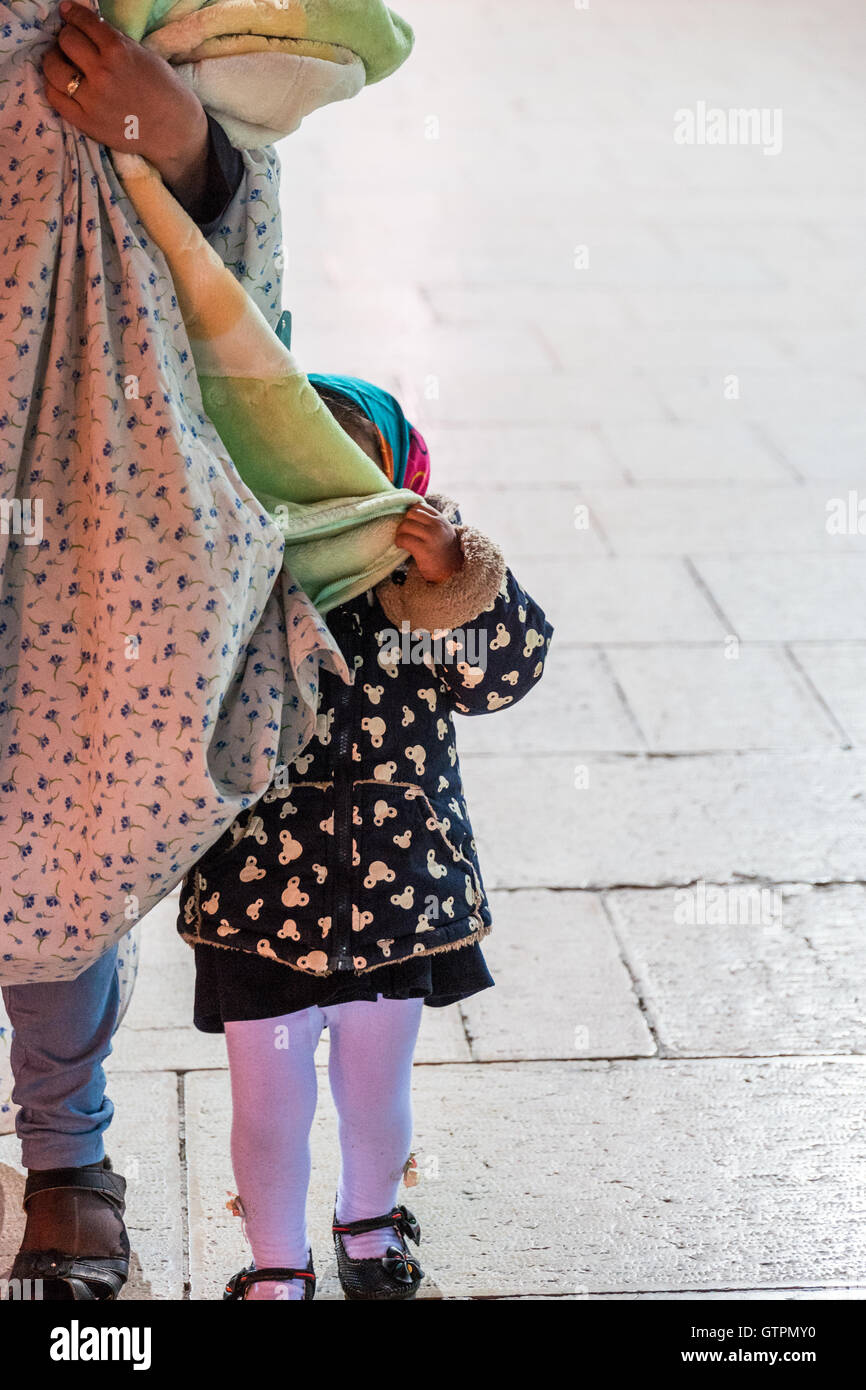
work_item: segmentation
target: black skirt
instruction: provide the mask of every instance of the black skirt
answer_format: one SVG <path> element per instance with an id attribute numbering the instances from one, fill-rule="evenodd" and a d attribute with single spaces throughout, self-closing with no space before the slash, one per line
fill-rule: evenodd
<path id="1" fill-rule="evenodd" d="M 428 1007 L 446 1007 L 494 985 L 479 943 L 408 959 L 363 974 L 337 973 L 324 977 L 312 976 L 254 954 L 205 944 L 194 947 L 196 971 L 194 1023 L 199 1032 L 222 1033 L 226 1022 L 276 1018 L 314 1006 L 325 1007 L 357 1000 L 375 1001 L 379 994 L 391 999 L 422 998 Z"/>

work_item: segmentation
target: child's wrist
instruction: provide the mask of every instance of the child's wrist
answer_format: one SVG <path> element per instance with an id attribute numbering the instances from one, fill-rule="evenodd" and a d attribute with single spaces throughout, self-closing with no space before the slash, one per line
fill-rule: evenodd
<path id="1" fill-rule="evenodd" d="M 427 582 L 437 584 L 445 584 L 461 571 L 464 565 L 464 555 L 459 537 L 455 536 L 453 542 L 449 547 L 447 553 L 443 555 L 441 563 L 437 568 L 436 576 Z"/>
<path id="2" fill-rule="evenodd" d="M 448 569 L 448 572 L 437 582 L 444 583 L 455 577 L 464 568 L 464 559 L 462 549 L 459 549 L 456 557 Z"/>

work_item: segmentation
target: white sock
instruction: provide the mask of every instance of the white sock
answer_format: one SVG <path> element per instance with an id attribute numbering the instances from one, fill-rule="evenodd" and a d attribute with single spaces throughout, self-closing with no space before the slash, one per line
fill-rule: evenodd
<path id="1" fill-rule="evenodd" d="M 228 1022 L 225 1027 L 232 1089 L 233 1115 L 231 1150 L 236 1183 L 244 1211 L 244 1228 L 253 1253 L 256 1268 L 307 1268 L 309 1245 L 306 1222 L 306 1203 L 311 1164 L 309 1137 L 316 1107 L 317 1089 L 314 1054 L 324 1021 L 321 1010 L 314 1008 L 277 1018 L 244 1022 Z M 305 1280 L 258 1282 L 249 1287 L 246 1296 L 251 1301 L 279 1299 L 292 1301 L 304 1298 Z"/>
<path id="2" fill-rule="evenodd" d="M 337 1199 L 337 1220 L 345 1222 L 382 1215 L 395 1205 L 412 1138 L 411 1082 L 413 1060 L 423 1005 L 422 999 L 394 1000 L 379 996 L 376 1002 L 356 1001 L 323 1010 L 330 1030 L 329 1080 L 339 1118 L 341 1170 Z M 343 1239 L 347 1254 L 356 1259 L 382 1256 L 390 1245 L 401 1243 L 392 1227 Z"/>
<path id="3" fill-rule="evenodd" d="M 412 1064 L 423 1005 L 422 999 L 390 1000 L 379 997 L 376 1002 L 359 1001 L 321 1009 L 315 1007 L 278 1018 L 225 1024 L 233 1100 L 232 1161 L 256 1268 L 307 1268 L 309 1246 L 306 1223 L 306 1203 L 311 1164 L 309 1137 L 316 1106 L 315 1049 L 326 1021 L 331 1032 L 329 1079 L 338 1113 L 342 1164 L 337 1199 L 338 1220 L 349 1221 L 381 1215 L 394 1207 L 412 1137 L 411 1086 Z M 354 1259 L 380 1256 L 398 1240 L 391 1227 L 343 1240 L 346 1250 Z M 260 1281 L 248 1287 L 247 1300 L 302 1300 L 305 1283 L 298 1281 Z"/>

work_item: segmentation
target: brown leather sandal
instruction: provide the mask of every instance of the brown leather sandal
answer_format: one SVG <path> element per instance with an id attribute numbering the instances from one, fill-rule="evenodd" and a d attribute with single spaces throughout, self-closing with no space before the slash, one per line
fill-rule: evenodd
<path id="1" fill-rule="evenodd" d="M 20 1250 L 12 1267 L 7 1300 L 14 1298 L 25 1281 L 30 1281 L 31 1296 L 47 1301 L 110 1301 L 116 1299 L 128 1277 L 130 1248 L 124 1221 L 126 1181 L 112 1170 L 110 1160 L 105 1158 L 101 1167 L 67 1168 L 31 1171 L 26 1179 L 23 1203 L 24 1208 L 41 1193 L 64 1190 L 93 1192 L 107 1203 L 116 1217 L 118 1225 L 117 1244 L 120 1254 L 114 1256 L 92 1255 L 70 1255 L 57 1249 Z M 38 1293 L 33 1291 L 33 1281 L 42 1281 Z"/>

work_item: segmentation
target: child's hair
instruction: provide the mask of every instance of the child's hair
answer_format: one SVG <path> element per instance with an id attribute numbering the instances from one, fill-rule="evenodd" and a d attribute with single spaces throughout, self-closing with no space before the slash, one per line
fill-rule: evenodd
<path id="1" fill-rule="evenodd" d="M 369 417 L 356 401 L 333 388 L 323 384 L 317 384 L 315 388 L 318 395 L 344 430 L 357 442 L 358 435 L 374 443 L 379 467 L 384 470 L 384 460 L 379 439 L 378 431 Z"/>

